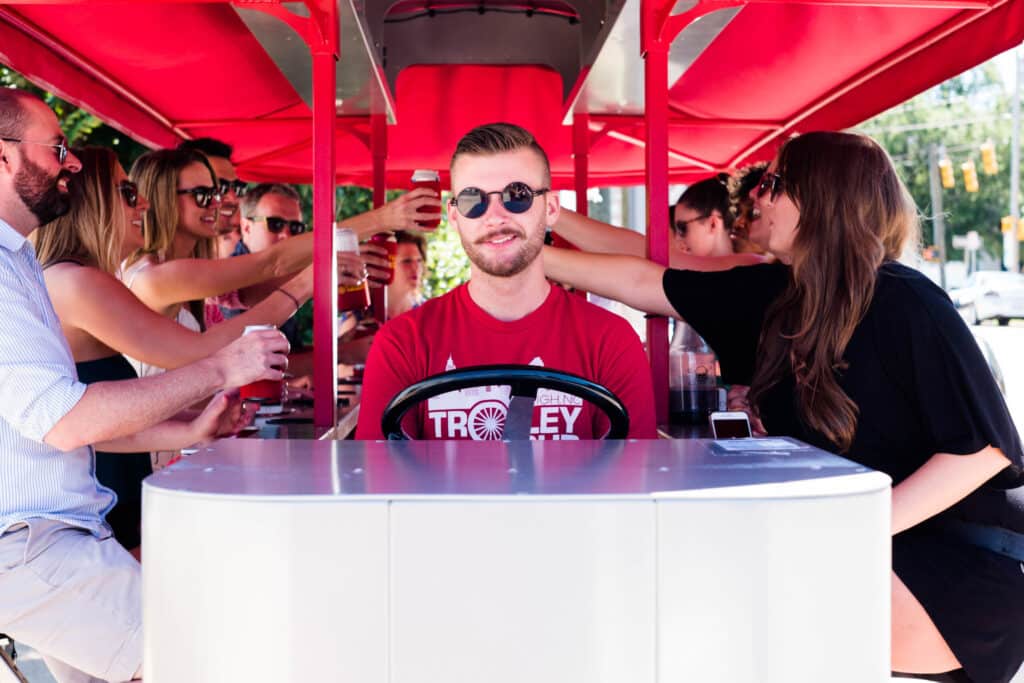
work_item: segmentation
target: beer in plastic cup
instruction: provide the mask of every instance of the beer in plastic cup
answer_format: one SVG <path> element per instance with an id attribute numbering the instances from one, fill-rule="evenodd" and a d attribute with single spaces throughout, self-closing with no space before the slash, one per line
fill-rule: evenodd
<path id="1" fill-rule="evenodd" d="M 371 243 L 384 248 L 387 253 L 388 266 L 386 272 L 386 276 L 382 278 L 378 277 L 372 278 L 376 281 L 386 285 L 392 284 L 394 279 L 395 265 L 397 254 L 397 242 L 393 234 L 389 233 L 377 233 L 370 239 Z"/>
<path id="2" fill-rule="evenodd" d="M 438 198 L 440 198 L 441 192 L 439 173 L 436 171 L 419 169 L 421 170 L 415 170 L 411 178 L 411 189 L 423 187 L 431 189 L 436 193 Z M 417 225 L 424 229 L 434 229 L 440 224 L 440 210 L 426 209 L 420 209 L 418 213 L 424 214 L 424 220 L 417 220 Z"/>
<path id="3" fill-rule="evenodd" d="M 267 403 L 277 403 L 281 401 L 282 393 L 282 381 L 265 379 L 240 387 L 239 392 L 241 400 L 256 400 Z M 257 331 L 277 329 L 274 325 L 247 325 L 243 332 L 243 336 Z"/>
<path id="4" fill-rule="evenodd" d="M 366 280 L 357 285 L 343 285 L 338 287 L 338 311 L 364 310 L 370 306 L 370 293 Z M 343 227 L 335 227 L 335 252 L 359 253 L 358 239 L 353 230 Z"/>

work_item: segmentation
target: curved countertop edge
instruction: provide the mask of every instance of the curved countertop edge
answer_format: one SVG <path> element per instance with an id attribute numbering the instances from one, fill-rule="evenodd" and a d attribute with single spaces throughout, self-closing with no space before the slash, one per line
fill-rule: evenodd
<path id="1" fill-rule="evenodd" d="M 316 503 L 333 502 L 359 504 L 381 503 L 395 501 L 411 502 L 544 503 L 579 502 L 652 502 L 728 500 L 741 501 L 783 500 L 847 497 L 875 493 L 890 488 L 891 480 L 885 473 L 869 470 L 861 473 L 789 482 L 757 484 L 700 489 L 643 493 L 599 493 L 577 494 L 555 493 L 473 493 L 349 493 L 267 494 L 223 493 L 165 488 L 144 480 L 142 489 L 157 495 L 223 502 L 258 503 Z"/>

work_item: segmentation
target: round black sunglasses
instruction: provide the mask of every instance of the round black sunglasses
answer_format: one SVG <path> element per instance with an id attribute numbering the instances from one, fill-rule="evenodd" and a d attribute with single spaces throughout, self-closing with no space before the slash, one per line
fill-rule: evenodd
<path id="1" fill-rule="evenodd" d="M 549 192 L 551 188 L 543 188 L 535 190 L 525 183 L 521 182 L 512 182 L 499 191 L 488 192 L 475 187 L 469 187 L 460 191 L 457 196 L 450 200 L 450 205 L 455 206 L 460 214 L 466 218 L 473 219 L 479 218 L 486 213 L 490 195 L 500 195 L 503 207 L 511 213 L 519 214 L 528 211 L 531 207 L 535 197 Z"/>

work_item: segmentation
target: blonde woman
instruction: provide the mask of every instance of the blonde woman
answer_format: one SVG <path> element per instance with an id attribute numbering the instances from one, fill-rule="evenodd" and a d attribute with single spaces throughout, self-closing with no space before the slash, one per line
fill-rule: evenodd
<path id="1" fill-rule="evenodd" d="M 309 269 L 282 286 L 282 294 L 268 298 L 242 316 L 200 335 L 150 310 L 113 275 L 126 252 L 141 245 L 141 228 L 148 203 L 128 178 L 111 149 L 89 148 L 76 152 L 83 167 L 69 186 L 70 213 L 38 229 L 33 237 L 50 296 L 73 355 L 81 379 L 86 383 L 136 377 L 136 373 L 119 354 L 123 353 L 163 368 L 176 368 L 205 357 L 239 337 L 246 324 L 283 322 L 295 311 L 295 302 L 309 299 L 312 289 Z M 119 541 L 130 550 L 139 546 L 138 528 L 141 479 L 151 471 L 149 454 L 117 455 L 97 453 L 97 477 L 118 493 L 119 502 L 107 517 Z"/>

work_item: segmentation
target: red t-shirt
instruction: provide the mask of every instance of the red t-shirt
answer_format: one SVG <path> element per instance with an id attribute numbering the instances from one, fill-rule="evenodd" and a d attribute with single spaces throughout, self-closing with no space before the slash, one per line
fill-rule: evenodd
<path id="1" fill-rule="evenodd" d="M 453 369 L 504 363 L 540 366 L 575 374 L 605 386 L 617 395 L 629 411 L 631 439 L 656 437 L 650 369 L 638 337 L 624 319 L 554 285 L 541 307 L 517 321 L 506 322 L 495 319 L 474 303 L 465 284 L 450 292 L 390 321 L 376 334 L 366 365 L 357 434 L 359 439 L 382 439 L 381 419 L 385 406 L 398 392 L 421 379 Z M 456 391 L 432 398 L 407 413 L 404 425 L 409 434 L 420 438 L 489 440 L 500 438 L 509 399 L 509 387 L 489 386 Z M 599 410 L 577 398 L 561 392 L 539 389 L 534 406 L 531 439 L 545 440 L 588 439 L 599 437 L 607 430 L 607 420 Z"/>

